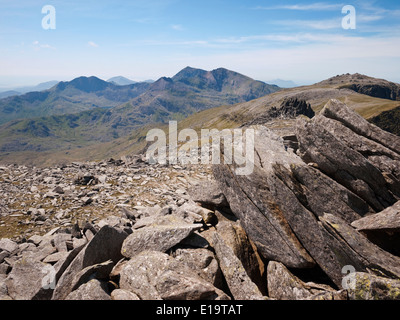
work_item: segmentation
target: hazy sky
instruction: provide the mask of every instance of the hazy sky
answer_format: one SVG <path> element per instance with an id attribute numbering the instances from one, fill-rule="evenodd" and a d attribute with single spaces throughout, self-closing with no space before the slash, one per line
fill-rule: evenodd
<path id="1" fill-rule="evenodd" d="M 101 0 L 75 1 L 0 0 L 0 87 L 35 84 L 50 80 L 69 80 L 82 75 L 94 75 L 104 79 L 119 75 L 135 80 L 157 79 L 162 76 L 172 76 L 186 66 L 211 70 L 221 66 L 263 81 L 279 78 L 303 84 L 316 82 L 338 74 L 356 72 L 400 82 L 400 0 L 367 1 L 353 0 L 349 2 L 294 0 L 289 1 L 247 0 L 117 0 L 111 1 Z M 342 8 L 346 5 L 353 5 L 356 10 L 356 29 L 343 29 L 342 24 L 343 15 Z M 55 29 L 43 29 L 41 20 L 47 16 L 41 10 L 46 4 L 55 7 Z"/>

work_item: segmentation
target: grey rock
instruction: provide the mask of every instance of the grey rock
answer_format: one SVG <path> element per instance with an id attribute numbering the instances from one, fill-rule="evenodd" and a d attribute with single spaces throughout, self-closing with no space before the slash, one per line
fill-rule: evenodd
<path id="1" fill-rule="evenodd" d="M 128 234 L 123 231 L 106 225 L 98 231 L 94 237 L 78 254 L 61 276 L 54 291 L 52 299 L 55 300 L 63 300 L 71 292 L 75 275 L 86 267 L 101 263 L 105 261 L 112 260 L 115 264 L 122 258 L 121 251 L 121 247 L 124 240 L 125 240 Z"/>
<path id="2" fill-rule="evenodd" d="M 164 219 L 163 224 L 151 225 L 138 229 L 134 230 L 132 234 L 130 234 L 124 242 L 121 251 L 124 256 L 130 258 L 145 250 L 165 252 L 183 240 L 196 230 L 200 229 L 202 225 L 182 223 L 181 219 L 170 215 Z"/>
<path id="3" fill-rule="evenodd" d="M 212 300 L 220 298 L 223 293 L 211 284 L 201 278 L 187 267 L 178 261 L 166 254 L 155 251 L 143 251 L 136 256 L 127 263 L 121 273 L 120 284 L 120 288 L 136 294 L 142 300 Z"/>
<path id="4" fill-rule="evenodd" d="M 226 245 L 223 239 L 216 233 L 214 233 L 212 246 L 215 250 L 218 261 L 221 269 L 230 291 L 232 294 L 235 300 L 262 300 L 266 299 L 255 284 L 251 280 L 241 262 L 230 247 Z"/>
<path id="5" fill-rule="evenodd" d="M 43 262 L 46 263 L 54 264 L 61 260 L 65 259 L 68 255 L 69 253 L 65 251 L 61 251 L 63 252 L 57 252 L 48 256 L 45 258 L 44 258 Z"/>
<path id="6" fill-rule="evenodd" d="M 73 238 L 72 240 L 73 248 L 78 248 L 84 245 L 88 242 L 86 238 L 82 238 L 78 239 L 79 238 Z"/>
<path id="7" fill-rule="evenodd" d="M 80 286 L 88 282 L 92 279 L 103 280 L 107 280 L 114 266 L 114 262 L 110 260 L 106 261 L 106 262 L 89 266 L 85 268 L 76 274 L 73 279 L 71 285 L 73 291 L 77 290 Z"/>
<path id="8" fill-rule="evenodd" d="M 128 261 L 124 258 L 123 258 L 115 264 L 115 265 L 111 271 L 109 275 L 111 280 L 117 280 L 118 283 L 120 275 L 120 274 L 124 267 Z"/>
<path id="9" fill-rule="evenodd" d="M 393 186 L 399 185 L 400 171 L 400 155 L 381 144 L 358 134 L 347 127 L 341 122 L 326 117 L 320 114 L 314 121 L 318 122 L 321 125 L 339 140 L 349 147 L 362 155 L 377 168 L 382 172 L 393 174 L 396 180 Z M 395 188 L 391 188 L 393 192 L 399 195 L 399 190 Z M 329 102 L 325 108 L 329 108 Z"/>
<path id="10" fill-rule="evenodd" d="M 8 292 L 7 287 L 5 282 L 6 276 L 7 275 L 4 275 L 0 274 L 0 296 L 8 295 Z"/>
<path id="11" fill-rule="evenodd" d="M 186 238 L 184 239 L 179 243 L 183 246 L 185 246 L 195 248 L 202 248 L 206 249 L 210 248 L 210 244 L 207 240 L 207 239 L 202 236 L 198 231 L 196 231 L 194 232 Z"/>
<path id="12" fill-rule="evenodd" d="M 10 272 L 11 268 L 9 264 L 5 262 L 1 263 L 0 264 L 0 275 L 6 275 Z"/>
<path id="13" fill-rule="evenodd" d="M 99 221 L 97 224 L 100 228 L 106 225 L 111 225 L 109 226 L 115 227 L 117 226 L 122 228 L 125 225 L 129 222 L 128 220 L 112 215 L 111 215 Z"/>
<path id="14" fill-rule="evenodd" d="M 350 265 L 354 267 L 357 272 L 365 272 L 370 271 L 379 275 L 385 275 L 394 278 L 400 278 L 400 258 L 385 251 L 374 244 L 340 218 L 330 214 L 325 214 L 320 220 L 328 235 L 326 244 L 332 248 L 341 264 L 341 270 L 345 265 Z"/>
<path id="15" fill-rule="evenodd" d="M 56 186 L 58 187 L 54 188 L 52 192 L 59 194 L 64 194 L 64 189 L 60 186 Z"/>
<path id="16" fill-rule="evenodd" d="M 4 259 L 10 256 L 10 253 L 7 251 L 1 251 L 0 254 L 0 263 L 3 263 Z"/>
<path id="17" fill-rule="evenodd" d="M 395 230 L 400 231 L 400 200 L 398 202 L 382 211 L 376 214 L 365 217 L 353 222 L 351 225 L 358 230 L 362 231 L 369 230 L 390 230 L 394 231 Z"/>
<path id="18" fill-rule="evenodd" d="M 67 255 L 65 255 L 55 263 L 54 268 L 56 272 L 56 283 L 57 283 L 61 276 L 70 264 L 84 247 L 84 244 L 79 247 L 75 247 L 73 250 L 69 251 Z"/>
<path id="19" fill-rule="evenodd" d="M 349 300 L 348 294 L 347 290 L 338 290 L 340 291 L 332 292 L 327 291 L 319 293 L 318 293 L 304 300 L 324 301 L 329 300 L 327 301 L 340 300 Z"/>
<path id="20" fill-rule="evenodd" d="M 89 173 L 82 174 L 81 172 L 76 178 L 74 182 L 77 185 L 93 185 L 99 183 L 98 178 L 97 178 Z"/>
<path id="21" fill-rule="evenodd" d="M 175 210 L 174 214 L 180 217 L 185 221 L 188 223 L 200 223 L 204 220 L 205 222 L 212 219 L 212 211 L 210 215 L 210 210 L 205 209 L 199 206 L 192 202 L 187 202 L 182 205 L 176 210 Z"/>
<path id="22" fill-rule="evenodd" d="M 64 252 L 68 251 L 67 244 L 68 241 L 72 241 L 72 236 L 71 234 L 61 233 L 57 233 L 53 238 L 54 245 L 59 252 Z"/>
<path id="23" fill-rule="evenodd" d="M 51 277 L 51 265 L 43 263 L 31 257 L 21 257 L 13 266 L 6 280 L 6 284 L 8 289 L 8 295 L 15 300 L 47 300 L 51 297 L 53 290 L 46 287 L 47 283 L 45 277 Z"/>
<path id="24" fill-rule="evenodd" d="M 172 255 L 176 260 L 181 262 L 193 271 L 197 273 L 201 278 L 214 285 L 215 287 L 222 288 L 222 274 L 217 261 L 214 255 L 210 250 L 204 249 L 198 248 L 200 249 L 177 249 Z"/>
<path id="25" fill-rule="evenodd" d="M 214 181 L 207 181 L 209 182 L 198 185 L 192 186 L 188 191 L 193 201 L 197 202 L 204 206 L 213 208 L 222 207 L 226 207 L 229 205 L 224 195 L 219 188 L 218 184 Z"/>
<path id="26" fill-rule="evenodd" d="M 222 165 L 213 167 L 214 176 L 219 183 L 228 201 L 233 212 L 241 222 L 242 225 L 248 235 L 256 245 L 262 255 L 266 259 L 271 259 L 281 261 L 286 265 L 293 267 L 309 267 L 315 263 L 298 240 L 283 216 L 283 212 L 275 205 L 267 187 L 268 183 L 263 177 L 262 173 L 256 175 L 248 179 L 244 178 L 240 182 L 230 169 Z M 257 202 L 258 199 L 265 199 L 266 205 Z M 253 194 L 257 195 L 257 200 L 253 198 Z M 245 186 L 247 190 L 243 190 Z"/>
<path id="27" fill-rule="evenodd" d="M 259 128 L 255 133 L 255 163 L 253 172 L 248 175 L 237 175 L 235 165 L 218 165 L 213 167 L 214 174 L 228 200 L 232 211 L 240 221 L 248 236 L 255 244 L 260 254 L 266 259 L 281 262 L 287 267 L 296 268 L 311 268 L 317 263 L 332 280 L 335 284 L 340 285 L 342 277 L 340 263 L 332 249 L 326 245 L 327 236 L 316 218 L 324 214 L 326 208 L 328 212 L 342 208 L 333 206 L 333 202 L 323 201 L 324 197 L 321 197 L 321 204 L 316 205 L 317 200 L 310 198 L 306 185 L 299 184 L 299 179 L 295 179 L 292 168 L 303 167 L 307 166 L 299 157 L 289 150 L 285 149 L 282 139 L 265 128 Z M 344 212 L 349 211 L 349 205 L 342 205 Z M 341 192 L 333 197 L 339 197 L 347 192 Z M 306 168 L 304 172 L 314 173 Z M 344 190 L 338 187 L 330 190 Z M 311 175 L 306 181 L 312 181 Z M 307 194 L 310 199 L 311 206 L 308 201 Z M 314 177 L 321 178 L 317 173 Z M 349 199 L 343 203 L 350 203 Z M 336 183 L 331 179 L 331 184 Z"/>
<path id="28" fill-rule="evenodd" d="M 21 255 L 23 252 L 30 251 L 36 251 L 37 248 L 35 244 L 27 242 L 19 244 L 19 253 L 17 254 Z"/>
<path id="29" fill-rule="evenodd" d="M 57 252 L 57 249 L 51 245 L 51 243 L 47 242 L 49 243 L 42 242 L 39 247 L 38 246 L 35 250 L 25 251 L 21 254 L 25 257 L 31 257 L 39 261 L 43 261 L 46 257 L 51 255 Z"/>
<path id="30" fill-rule="evenodd" d="M 367 273 L 357 272 L 351 275 L 354 277 L 350 280 L 349 289 L 348 287 L 349 297 L 352 300 L 400 300 L 400 280 L 381 277 Z"/>
<path id="31" fill-rule="evenodd" d="M 333 213 L 350 223 L 355 220 L 360 219 L 361 217 L 375 212 L 365 201 L 349 190 L 334 180 L 325 175 L 317 169 L 307 165 L 292 165 L 289 172 L 285 170 L 281 167 L 281 175 L 286 175 L 287 184 L 291 183 L 291 189 L 297 192 L 296 197 L 317 216 L 321 216 L 326 212 Z"/>
<path id="32" fill-rule="evenodd" d="M 353 131 L 360 135 L 376 142 L 386 147 L 399 154 L 400 154 L 400 141 L 399 137 L 383 130 L 367 121 L 362 117 L 358 114 L 352 111 L 348 106 L 341 102 L 335 99 L 331 99 L 321 113 L 324 116 L 338 121 L 342 123 Z"/>
<path id="33" fill-rule="evenodd" d="M 343 298 L 342 294 L 334 289 L 326 285 L 318 285 L 311 283 L 305 283 L 297 277 L 292 274 L 283 264 L 273 261 L 269 261 L 267 270 L 268 288 L 268 293 L 270 298 L 278 300 L 304 300 L 311 299 L 309 300 L 320 299 L 339 299 Z"/>
<path id="34" fill-rule="evenodd" d="M 32 243 L 36 245 L 36 246 L 40 244 L 40 243 L 43 239 L 43 237 L 38 235 L 34 235 L 30 237 L 27 241 Z"/>
<path id="35" fill-rule="evenodd" d="M 19 247 L 17 243 L 11 240 L 6 238 L 2 238 L 1 240 L 0 238 L 0 250 L 6 251 L 10 253 L 13 253 L 19 249 Z"/>
<path id="36" fill-rule="evenodd" d="M 324 108 L 320 116 L 315 118 L 311 121 L 297 120 L 296 133 L 299 143 L 299 151 L 303 160 L 308 163 L 316 163 L 320 170 L 368 202 L 378 212 L 391 205 L 396 201 L 391 191 L 399 193 L 399 182 L 392 179 L 388 186 L 388 175 L 383 175 L 380 169 L 367 160 L 371 156 L 383 154 L 383 155 L 398 154 L 398 151 L 389 152 L 387 145 L 382 143 L 384 137 L 389 137 L 382 130 L 370 124 L 342 103 L 336 100 L 331 100 Z M 347 120 L 338 116 L 341 114 L 351 120 Z M 390 140 L 394 143 L 399 139 L 395 138 Z M 358 122 L 355 127 L 356 118 Z"/>
<path id="37" fill-rule="evenodd" d="M 262 293 L 265 294 L 266 290 L 265 280 L 261 272 L 264 268 L 264 265 L 257 253 L 254 249 L 246 233 L 239 223 L 226 220 L 222 220 L 215 226 L 219 236 L 223 239 L 225 244 L 230 247 L 236 256 L 238 257 L 251 280 L 255 283 Z"/>
<path id="38" fill-rule="evenodd" d="M 112 300 L 108 292 L 108 286 L 106 281 L 100 281 L 96 279 L 93 279 L 79 287 L 78 289 L 72 292 L 67 296 L 65 300 L 81 300 L 83 301 L 88 300 L 92 301 L 99 300 Z"/>
<path id="39" fill-rule="evenodd" d="M 297 136 L 299 140 L 299 149 L 302 159 L 307 163 L 312 162 L 317 164 L 319 169 L 327 175 L 347 188 L 369 203 L 374 210 L 379 211 L 394 203 L 395 199 L 386 186 L 386 181 L 382 173 L 358 152 L 350 148 L 339 140 L 318 123 L 314 121 L 306 121 L 302 119 L 297 121 Z"/>
<path id="40" fill-rule="evenodd" d="M 120 289 L 116 289 L 111 292 L 111 299 L 114 300 L 140 300 L 140 299 L 136 294 L 126 290 Z"/>

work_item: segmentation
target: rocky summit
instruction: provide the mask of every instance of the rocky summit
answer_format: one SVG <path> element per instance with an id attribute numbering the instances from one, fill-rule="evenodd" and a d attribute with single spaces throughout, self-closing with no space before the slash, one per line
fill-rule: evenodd
<path id="1" fill-rule="evenodd" d="M 307 111 L 310 107 L 301 101 L 291 100 L 283 104 L 278 116 L 293 119 L 293 135 L 283 137 L 257 122 L 249 123 L 247 128 L 255 129 L 255 152 L 254 169 L 250 175 L 237 175 L 236 164 L 200 165 L 164 165 L 148 163 L 144 154 L 99 162 L 82 162 L 44 168 L 13 165 L 0 166 L 0 298 L 12 300 L 347 300 L 400 299 L 400 201 L 400 138 L 374 126 L 338 100 L 330 100 L 318 114 L 303 112 L 287 115 L 286 107 L 295 105 Z"/>

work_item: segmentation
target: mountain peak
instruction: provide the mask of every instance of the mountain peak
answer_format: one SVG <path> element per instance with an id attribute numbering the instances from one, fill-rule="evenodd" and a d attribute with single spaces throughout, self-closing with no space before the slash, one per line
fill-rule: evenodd
<path id="1" fill-rule="evenodd" d="M 56 89 L 60 90 L 64 90 L 67 88 L 74 88 L 88 93 L 93 92 L 95 92 L 103 90 L 110 86 L 113 86 L 113 84 L 109 83 L 94 76 L 87 77 L 83 76 L 76 78 L 69 82 L 60 82 L 56 87 Z"/>
<path id="2" fill-rule="evenodd" d="M 183 69 L 174 76 L 171 78 L 175 81 L 178 81 L 195 77 L 200 77 L 204 76 L 207 72 L 207 71 L 200 69 L 193 68 L 188 66 Z"/>

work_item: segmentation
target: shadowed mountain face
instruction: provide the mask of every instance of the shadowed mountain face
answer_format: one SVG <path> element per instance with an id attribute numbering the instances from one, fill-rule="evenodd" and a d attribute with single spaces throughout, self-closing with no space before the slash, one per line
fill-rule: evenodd
<path id="1" fill-rule="evenodd" d="M 382 129 L 389 132 L 397 135 L 400 136 L 400 106 L 396 108 L 395 109 L 383 112 L 379 115 L 370 119 L 370 122 L 376 125 Z"/>
<path id="2" fill-rule="evenodd" d="M 221 68 L 211 71 L 207 71 L 187 67 L 172 78 L 163 77 L 153 83 L 144 82 L 123 86 L 118 86 L 94 77 L 81 77 L 68 82 L 61 82 L 49 90 L 6 99 L 0 100 L 0 111 L 6 116 L 1 119 L 3 123 L 14 119 L 0 127 L 0 152 L 12 152 L 32 150 L 41 151 L 80 146 L 101 142 L 105 142 L 131 134 L 135 130 L 149 124 L 166 123 L 170 120 L 180 120 L 196 112 L 223 105 L 230 105 L 261 97 L 279 90 L 279 87 L 254 80 L 238 73 Z"/>

